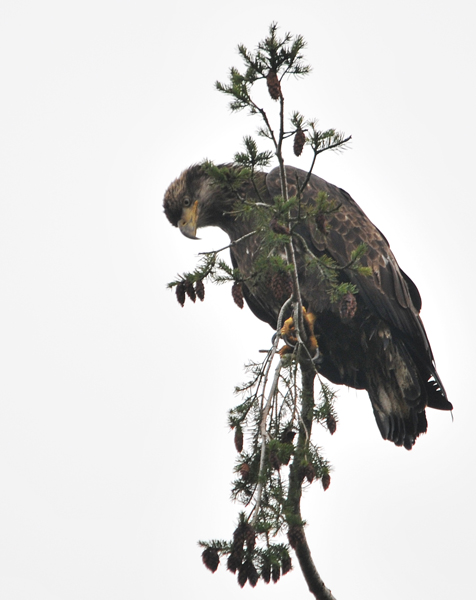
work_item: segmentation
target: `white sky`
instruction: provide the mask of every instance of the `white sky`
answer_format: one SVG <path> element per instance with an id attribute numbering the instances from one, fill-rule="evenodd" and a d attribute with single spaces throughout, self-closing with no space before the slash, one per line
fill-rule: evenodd
<path id="1" fill-rule="evenodd" d="M 416 282 L 424 299 L 423 317 L 443 381 L 455 409 L 453 423 L 448 413 L 429 413 L 429 431 L 410 453 L 381 440 L 366 395 L 342 389 L 338 406 L 340 425 L 332 438 L 322 430 L 319 440 L 334 467 L 331 487 L 325 494 L 317 484 L 305 495 L 304 510 L 317 567 L 338 600 L 373 600 L 470 598 L 473 588 L 475 522 L 474 371 L 474 218 L 475 58 L 473 9 L 469 1 L 408 1 L 393 4 L 369 0 L 219 3 L 208 0 L 170 5 L 153 1 L 35 2 L 3 0 L 0 6 L 0 258 L 1 262 L 0 527 L 0 597 L 6 600 L 114 600 L 201 597 L 223 599 L 310 597 L 298 567 L 278 584 L 242 590 L 222 565 L 214 576 L 201 565 L 198 539 L 230 538 L 240 506 L 228 500 L 235 454 L 226 423 L 234 386 L 244 380 L 242 365 L 270 343 L 271 329 L 232 304 L 229 287 L 206 290 L 206 302 L 181 308 L 165 286 L 177 273 L 194 267 L 196 254 L 226 240 L 223 236 L 204 230 L 201 243 L 184 239 L 163 217 L 161 203 L 166 186 L 187 166 L 204 158 L 228 160 L 258 124 L 248 117 L 229 115 L 226 99 L 213 89 L 215 79 L 226 80 L 228 67 L 239 64 L 235 46 L 242 42 L 253 48 L 273 21 L 307 39 L 312 76 L 289 84 L 289 107 L 354 136 L 348 152 L 321 158 L 315 172 L 347 190 L 388 238 L 401 265 Z M 289 161 L 305 168 L 307 159 Z"/>

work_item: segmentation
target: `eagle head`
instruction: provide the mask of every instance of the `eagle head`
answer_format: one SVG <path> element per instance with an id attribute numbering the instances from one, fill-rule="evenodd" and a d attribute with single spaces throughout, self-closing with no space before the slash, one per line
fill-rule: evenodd
<path id="1" fill-rule="evenodd" d="M 236 198 L 229 197 L 212 179 L 205 171 L 202 165 L 198 164 L 188 168 L 174 181 L 170 185 L 164 195 L 164 211 L 169 221 L 175 226 L 179 228 L 182 234 L 191 239 L 197 239 L 196 234 L 198 228 L 210 226 L 222 226 L 230 218 L 228 214 Z"/>

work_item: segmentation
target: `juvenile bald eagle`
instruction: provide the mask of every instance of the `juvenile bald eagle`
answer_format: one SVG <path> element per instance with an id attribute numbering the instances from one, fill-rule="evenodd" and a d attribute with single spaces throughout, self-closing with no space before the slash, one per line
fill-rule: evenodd
<path id="1" fill-rule="evenodd" d="M 315 218 L 299 222 L 294 229 L 302 241 L 296 244 L 297 265 L 303 304 L 309 313 L 315 314 L 314 329 L 321 355 L 320 372 L 333 383 L 367 390 L 382 437 L 410 450 L 417 437 L 427 430 L 426 407 L 444 410 L 452 409 L 436 369 L 430 345 L 420 315 L 421 299 L 417 288 L 410 278 L 400 269 L 385 237 L 372 223 L 348 193 L 313 174 L 302 194 L 302 204 L 314 203 L 322 190 L 338 205 L 339 209 L 327 215 L 326 227 L 320 227 Z M 233 212 L 238 198 L 272 204 L 275 197 L 281 194 L 279 168 L 257 175 L 254 185 L 244 183 L 238 193 L 227 191 L 210 177 L 200 164 L 186 170 L 167 189 L 164 200 L 165 215 L 186 236 L 193 239 L 199 227 L 218 226 L 234 241 L 255 230 L 254 217 L 240 218 Z M 275 329 L 281 305 L 265 279 L 253 277 L 255 260 L 262 244 L 262 235 L 255 233 L 231 247 L 232 264 L 239 269 L 246 282 L 243 286 L 245 300 L 254 314 Z M 332 303 L 329 295 L 315 271 L 310 270 L 304 254 L 310 250 L 315 256 L 329 256 L 340 265 L 340 281 L 356 284 L 358 291 L 350 314 L 344 317 L 338 306 Z M 348 267 L 352 253 L 362 242 L 368 248 L 360 262 L 371 269 L 371 275 L 363 275 Z M 307 173 L 293 167 L 286 167 L 290 196 L 296 193 L 296 185 L 304 183 Z"/>

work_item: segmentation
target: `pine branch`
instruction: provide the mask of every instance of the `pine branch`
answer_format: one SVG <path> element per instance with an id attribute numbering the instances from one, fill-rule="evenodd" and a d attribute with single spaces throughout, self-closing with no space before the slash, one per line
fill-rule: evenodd
<path id="1" fill-rule="evenodd" d="M 288 502 L 289 512 L 287 516 L 287 521 L 290 528 L 297 528 L 298 535 L 293 536 L 291 543 L 298 559 L 302 571 L 310 591 L 317 600 L 336 600 L 330 590 L 326 587 L 315 566 L 302 523 L 301 508 L 302 484 L 300 461 L 308 442 L 308 438 L 312 429 L 314 402 L 314 389 L 315 369 L 308 363 L 300 362 L 302 377 L 302 406 L 301 413 L 302 421 L 299 433 L 296 452 L 290 471 L 289 480 Z"/>

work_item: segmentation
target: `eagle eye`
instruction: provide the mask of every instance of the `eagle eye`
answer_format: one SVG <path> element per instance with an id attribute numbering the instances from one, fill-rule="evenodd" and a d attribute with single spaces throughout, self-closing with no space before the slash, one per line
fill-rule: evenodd
<path id="1" fill-rule="evenodd" d="M 185 207 L 189 207 L 191 205 L 191 201 L 190 198 L 186 197 L 185 197 L 183 201 L 183 206 Z"/>

